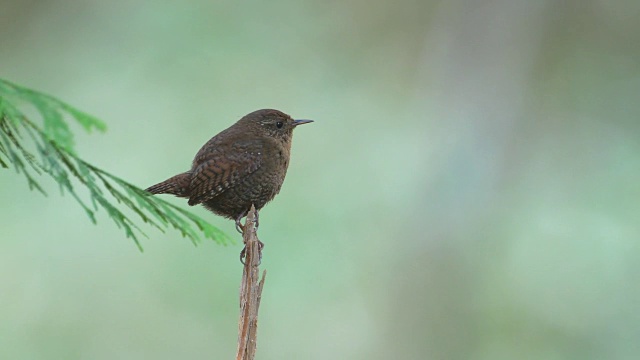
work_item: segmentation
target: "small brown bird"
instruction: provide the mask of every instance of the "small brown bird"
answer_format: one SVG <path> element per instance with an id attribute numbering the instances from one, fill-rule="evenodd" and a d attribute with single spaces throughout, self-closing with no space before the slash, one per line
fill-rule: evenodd
<path id="1" fill-rule="evenodd" d="M 189 171 L 179 174 L 146 189 L 151 194 L 170 194 L 180 197 L 188 198 L 188 205 L 193 206 L 199 204 L 218 215 L 235 220 L 238 231 L 242 232 L 241 220 L 250 210 L 252 203 L 258 211 L 279 193 L 289 165 L 292 133 L 296 126 L 312 122 L 312 120 L 294 120 L 288 115 L 274 109 L 261 109 L 246 115 L 233 125 L 210 139 L 197 153 Z"/>

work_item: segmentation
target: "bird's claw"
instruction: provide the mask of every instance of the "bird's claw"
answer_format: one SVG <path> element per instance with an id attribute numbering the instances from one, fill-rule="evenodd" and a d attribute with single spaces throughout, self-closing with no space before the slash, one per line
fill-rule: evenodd
<path id="1" fill-rule="evenodd" d="M 258 241 L 258 255 L 259 253 L 258 267 L 261 263 L 262 255 L 262 250 L 264 247 L 264 243 L 259 240 Z M 240 253 L 240 262 L 244 265 L 246 265 L 245 261 L 247 247 L 245 246 Z"/>
<path id="2" fill-rule="evenodd" d="M 240 219 L 237 219 L 235 223 L 235 227 L 237 231 L 241 234 L 245 233 L 244 232 L 244 226 L 241 224 Z"/>
<path id="3" fill-rule="evenodd" d="M 235 223 L 236 230 L 241 234 L 245 233 L 244 232 L 244 227 L 241 222 L 242 218 L 247 214 L 247 211 L 244 211 L 236 218 Z"/>

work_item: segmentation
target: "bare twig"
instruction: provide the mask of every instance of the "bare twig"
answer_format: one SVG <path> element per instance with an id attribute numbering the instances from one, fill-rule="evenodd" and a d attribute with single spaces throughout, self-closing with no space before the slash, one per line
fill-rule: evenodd
<path id="1" fill-rule="evenodd" d="M 253 205 L 247 216 L 243 233 L 243 239 L 245 246 L 245 261 L 240 291 L 240 310 L 239 327 L 238 344 L 236 360 L 253 360 L 255 355 L 257 336 L 257 327 L 258 313 L 262 291 L 266 274 L 266 269 L 263 273 L 262 278 L 259 282 L 259 265 L 261 260 L 260 247 L 260 241 L 258 240 L 256 228 L 256 211 Z"/>

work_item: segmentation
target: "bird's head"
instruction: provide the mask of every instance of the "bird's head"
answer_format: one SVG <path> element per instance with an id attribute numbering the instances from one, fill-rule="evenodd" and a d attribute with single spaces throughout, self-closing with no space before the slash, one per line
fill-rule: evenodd
<path id="1" fill-rule="evenodd" d="M 300 125 L 313 122 L 313 120 L 295 120 L 290 116 L 280 111 L 272 109 L 261 109 L 253 112 L 243 117 L 239 122 L 247 123 L 252 130 L 263 136 L 269 136 L 284 142 L 287 143 L 291 141 L 293 129 Z"/>

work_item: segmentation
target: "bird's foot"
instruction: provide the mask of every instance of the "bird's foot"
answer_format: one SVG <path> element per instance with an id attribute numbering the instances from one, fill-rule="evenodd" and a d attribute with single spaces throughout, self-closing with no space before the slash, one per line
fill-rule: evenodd
<path id="1" fill-rule="evenodd" d="M 236 230 L 241 234 L 245 233 L 244 232 L 244 227 L 245 227 L 241 222 L 242 218 L 246 216 L 248 212 L 249 211 L 244 211 L 236 218 L 235 223 Z M 259 213 L 257 210 L 255 213 L 255 222 L 254 220 L 256 230 L 258 229 L 259 225 Z"/>
<path id="2" fill-rule="evenodd" d="M 264 243 L 259 240 L 258 241 L 258 250 L 259 258 L 257 266 L 261 264 L 262 254 L 262 250 L 264 247 Z M 240 262 L 244 265 L 245 265 L 246 249 L 247 251 L 246 244 L 245 246 L 240 253 Z"/>
<path id="3" fill-rule="evenodd" d="M 244 232 L 244 226 L 241 222 L 242 218 L 247 214 L 247 211 L 244 211 L 236 218 L 235 223 L 236 230 L 241 234 L 245 233 Z"/>

